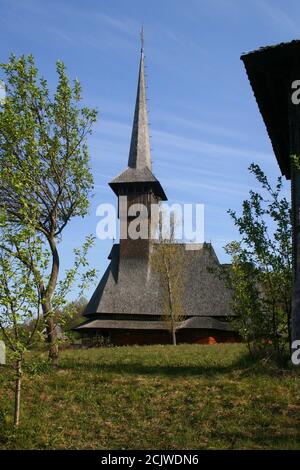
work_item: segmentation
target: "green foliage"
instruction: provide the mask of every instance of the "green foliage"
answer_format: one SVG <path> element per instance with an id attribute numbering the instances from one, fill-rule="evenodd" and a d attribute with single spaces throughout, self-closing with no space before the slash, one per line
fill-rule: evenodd
<path id="1" fill-rule="evenodd" d="M 26 226 L 15 227 L 11 228 L 5 216 L 2 216 L 0 224 L 0 333 L 11 352 L 11 356 L 14 360 L 15 376 L 15 401 L 14 424 L 18 428 L 20 415 L 20 398 L 22 371 L 22 364 L 24 355 L 32 345 L 38 330 L 40 323 L 41 299 L 38 276 L 36 276 L 32 265 L 38 263 L 43 266 L 45 262 L 40 237 L 33 226 L 28 221 Z M 24 328 L 24 323 L 29 321 L 33 324 L 31 329 Z"/>
<path id="2" fill-rule="evenodd" d="M 85 308 L 87 304 L 87 300 L 82 296 L 76 300 L 70 302 L 63 306 L 55 313 L 55 317 L 57 317 L 57 321 L 61 327 L 63 331 L 65 336 L 71 341 L 80 337 L 79 333 L 72 331 L 72 329 L 78 326 L 85 321 L 82 315 Z"/>
<path id="3" fill-rule="evenodd" d="M 292 169 L 293 168 L 296 170 L 300 170 L 300 157 L 297 155 L 291 155 L 290 157 Z"/>
<path id="4" fill-rule="evenodd" d="M 24 227 L 20 227 L 16 229 L 9 224 L 5 218 L 2 218 L 0 224 L 0 331 L 7 346 L 11 349 L 16 360 L 20 359 L 23 355 L 34 342 L 36 334 L 41 323 L 40 315 L 41 305 L 41 299 L 39 285 L 39 280 L 32 269 L 32 264 L 38 264 L 42 268 L 47 266 L 48 259 L 44 255 L 42 242 L 40 237 L 29 223 Z M 32 327 L 30 330 L 24 327 L 25 322 L 32 322 Z"/>
<path id="5" fill-rule="evenodd" d="M 223 276 L 232 291 L 232 309 L 237 316 L 233 322 L 241 335 L 254 349 L 269 348 L 273 349 L 278 357 L 283 357 L 288 350 L 290 335 L 291 298 L 292 280 L 291 208 L 289 203 L 285 197 L 281 196 L 282 186 L 282 178 L 278 178 L 276 186 L 272 188 L 267 178 L 258 165 L 252 164 L 249 169 L 261 186 L 263 192 L 250 191 L 249 200 L 244 200 L 242 215 L 238 216 L 234 211 L 229 211 L 241 236 L 241 241 L 228 244 L 224 249 L 232 258 L 231 268 L 223 269 Z"/>
<path id="6" fill-rule="evenodd" d="M 55 345 L 55 325 L 51 318 L 59 306 L 65 302 L 65 296 L 79 276 L 79 270 L 83 268 L 87 271 L 82 273 L 79 282 L 81 291 L 95 276 L 95 271 L 87 268 L 87 253 L 93 242 L 93 237 L 88 236 L 82 248 L 75 250 L 74 266 L 67 271 L 65 277 L 58 282 L 60 259 L 57 245 L 64 229 L 73 217 L 86 215 L 89 207 L 89 199 L 93 186 L 93 180 L 89 165 L 89 157 L 87 147 L 87 138 L 96 120 L 97 111 L 81 105 L 81 87 L 78 81 L 70 82 L 63 63 L 58 60 L 56 67 L 58 81 L 55 91 L 51 93 L 46 80 L 40 76 L 32 56 L 17 58 L 13 54 L 7 64 L 0 64 L 4 78 L 6 95 L 0 104 L 0 213 L 13 232 L 25 237 L 21 246 L 18 239 L 15 255 L 24 266 L 30 265 L 31 273 L 38 288 L 41 305 L 47 328 L 48 340 L 51 344 L 50 355 L 54 360 L 57 356 L 57 349 Z M 35 230 L 35 237 L 41 244 L 39 257 L 30 258 L 24 242 L 27 236 L 26 229 Z"/>
<path id="7" fill-rule="evenodd" d="M 88 252 L 93 245 L 96 238 L 90 235 L 86 237 L 86 238 L 81 248 L 76 248 L 73 250 L 74 254 L 74 262 L 72 267 L 65 272 L 64 278 L 59 281 L 55 292 L 52 299 L 52 305 L 53 313 L 62 307 L 66 306 L 68 302 L 67 303 L 66 295 L 74 284 L 76 282 L 79 290 L 78 299 L 79 299 L 83 296 L 84 292 L 91 284 L 95 280 L 97 273 L 96 269 L 92 268 L 89 268 L 89 264 L 87 258 Z M 82 268 L 86 269 L 82 272 Z"/>
<path id="8" fill-rule="evenodd" d="M 79 105 L 81 98 L 81 88 L 77 80 L 71 85 L 67 76 L 64 64 L 57 61 L 58 83 L 55 94 L 51 96 L 46 79 L 40 78 L 32 56 L 22 56 L 18 59 L 12 55 L 8 64 L 1 64 L 1 68 L 4 73 L 6 88 L 6 99 L 0 106 L 0 143 L 1 167 L 0 204 L 8 213 L 11 221 L 23 223 L 23 216 L 29 216 L 33 210 L 38 212 L 38 229 L 48 235 L 59 235 L 70 218 L 76 216 L 84 216 L 87 212 L 89 205 L 88 197 L 93 186 L 93 181 L 89 166 L 89 158 L 86 145 L 86 139 L 96 118 L 96 111 Z"/>
<path id="9" fill-rule="evenodd" d="M 50 374 L 52 369 L 51 365 L 47 359 L 44 359 L 40 360 L 33 360 L 25 363 L 25 365 L 24 370 L 29 377 L 33 377 L 42 374 Z"/>
<path id="10" fill-rule="evenodd" d="M 58 358 L 57 328 L 53 317 L 59 306 L 64 304 L 66 294 L 78 279 L 82 291 L 95 275 L 95 271 L 88 268 L 87 253 L 95 239 L 89 235 L 81 248 L 74 251 L 74 266 L 67 271 L 65 277 L 58 282 L 60 261 L 57 245 L 66 226 L 73 217 L 86 215 L 89 205 L 88 198 L 93 187 L 93 179 L 90 171 L 87 147 L 87 138 L 96 119 L 96 111 L 80 105 L 82 88 L 76 79 L 72 85 L 67 77 L 64 64 L 58 60 L 56 67 L 58 80 L 55 92 L 51 94 L 46 80 L 39 75 L 32 56 L 16 58 L 13 54 L 7 64 L 0 64 L 5 84 L 5 99 L 0 100 L 0 329 L 6 343 L 11 350 L 15 361 L 16 398 L 15 403 L 15 427 L 19 425 L 22 372 L 22 363 L 24 355 L 46 328 L 50 358 L 56 363 Z M 79 273 L 83 267 L 87 272 Z M 41 327 L 41 315 L 44 322 Z"/>

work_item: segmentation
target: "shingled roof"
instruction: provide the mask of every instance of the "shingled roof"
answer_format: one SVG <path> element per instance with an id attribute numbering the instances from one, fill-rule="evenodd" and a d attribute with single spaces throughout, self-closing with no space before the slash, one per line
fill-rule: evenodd
<path id="1" fill-rule="evenodd" d="M 291 83 L 295 80 L 300 78 L 300 40 L 295 40 L 288 43 L 283 43 L 276 45 L 263 47 L 257 50 L 246 53 L 241 56 L 261 114 L 271 141 L 275 155 L 282 173 L 290 180 L 290 151 L 289 132 L 288 101 L 291 91 Z"/>
<path id="2" fill-rule="evenodd" d="M 119 314 L 132 316 L 136 315 L 163 316 L 163 287 L 159 281 L 157 273 L 151 268 L 151 264 L 146 257 L 128 258 L 119 257 L 119 245 L 115 244 L 109 256 L 110 263 L 86 308 L 84 315 L 88 317 L 98 314 Z M 176 244 L 176 248 L 183 253 L 187 260 L 184 264 L 184 291 L 183 296 L 184 314 L 188 317 L 225 317 L 231 313 L 229 304 L 230 294 L 223 284 L 214 273 L 210 272 L 209 268 L 218 265 L 218 260 L 212 246 L 208 244 L 197 244 L 194 250 L 186 249 L 185 244 Z M 152 250 L 156 249 L 155 243 Z"/>
<path id="3" fill-rule="evenodd" d="M 113 329 L 144 330 L 153 330 L 166 331 L 166 325 L 163 320 L 157 321 L 127 320 L 111 320 L 96 319 L 82 324 L 75 329 L 80 330 L 89 330 L 98 329 L 109 330 Z M 177 330 L 184 329 L 207 329 L 227 331 L 234 331 L 230 323 L 226 321 L 221 321 L 211 317 L 192 317 L 183 321 L 178 325 Z"/>

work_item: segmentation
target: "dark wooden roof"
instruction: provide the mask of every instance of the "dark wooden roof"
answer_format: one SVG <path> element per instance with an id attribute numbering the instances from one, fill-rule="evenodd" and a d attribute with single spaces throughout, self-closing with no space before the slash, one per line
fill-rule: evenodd
<path id="1" fill-rule="evenodd" d="M 288 43 L 282 43 L 277 45 L 264 47 L 259 49 L 242 55 L 241 59 L 244 63 L 248 77 L 265 124 L 281 171 L 290 180 L 290 154 L 289 131 L 289 119 L 288 115 L 289 107 L 289 100 L 291 92 L 291 83 L 295 80 L 300 79 L 300 40 L 295 40 Z"/>
<path id="2" fill-rule="evenodd" d="M 98 319 L 92 320 L 85 323 L 76 328 L 76 330 L 86 330 L 101 329 L 105 330 L 109 329 L 136 330 L 158 330 L 162 331 L 167 329 L 166 324 L 162 320 L 154 321 L 122 320 L 107 320 Z M 209 329 L 227 331 L 234 331 L 230 323 L 210 317 L 193 317 L 181 322 L 178 326 L 178 330 L 183 329 Z"/>
<path id="3" fill-rule="evenodd" d="M 167 197 L 160 183 L 149 168 L 145 166 L 141 168 L 132 168 L 128 167 L 120 174 L 112 180 L 109 185 L 118 196 L 119 192 L 119 188 L 121 187 L 134 185 L 137 190 L 141 187 L 141 192 L 145 192 L 148 188 L 153 190 L 155 194 L 159 196 L 161 200 L 167 201 Z"/>
<path id="4" fill-rule="evenodd" d="M 157 273 L 153 271 L 147 257 L 138 258 L 119 258 L 119 245 L 114 245 L 109 257 L 111 261 L 108 267 L 87 306 L 84 315 L 89 317 L 100 314 L 132 315 L 149 315 L 163 316 L 163 291 Z M 185 271 L 183 275 L 185 284 L 184 289 L 183 303 L 185 316 L 224 317 L 230 314 L 229 300 L 230 294 L 221 281 L 207 268 L 218 265 L 218 260 L 213 249 L 210 244 L 196 245 L 194 250 L 186 250 L 184 244 L 176 244 L 177 249 L 184 253 L 185 258 L 184 267 Z"/>

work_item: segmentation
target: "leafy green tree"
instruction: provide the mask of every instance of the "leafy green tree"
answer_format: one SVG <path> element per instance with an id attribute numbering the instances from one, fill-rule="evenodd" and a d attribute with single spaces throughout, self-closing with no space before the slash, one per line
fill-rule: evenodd
<path id="1" fill-rule="evenodd" d="M 70 330 L 78 326 L 85 321 L 83 315 L 82 317 L 83 312 L 86 307 L 88 303 L 87 299 L 85 297 L 81 296 L 63 306 L 56 314 L 62 327 L 64 332 L 70 335 Z"/>
<path id="2" fill-rule="evenodd" d="M 15 426 L 19 427 L 21 396 L 22 370 L 24 355 L 33 344 L 40 330 L 43 319 L 40 314 L 42 301 L 37 278 L 31 268 L 31 264 L 39 265 L 41 270 L 47 266 L 48 260 L 43 250 L 41 237 L 36 233 L 35 228 L 28 225 L 24 228 L 13 231 L 10 225 L 5 222 L 2 215 L 0 226 L 1 245 L 0 250 L 0 335 L 4 340 L 7 347 L 11 350 L 11 354 L 14 361 L 15 375 L 15 399 L 14 422 Z M 30 321 L 32 325 L 30 330 L 23 328 L 25 321 Z M 21 261 L 18 253 L 27 258 L 26 262 Z"/>
<path id="3" fill-rule="evenodd" d="M 73 217 L 86 215 L 89 207 L 89 196 L 93 187 L 93 180 L 89 165 L 89 157 L 87 147 L 87 138 L 96 120 L 96 111 L 81 105 L 81 87 L 77 79 L 72 84 L 67 76 L 64 64 L 58 60 L 56 66 L 58 81 L 55 92 L 51 94 L 46 80 L 40 77 L 32 56 L 22 56 L 18 59 L 12 54 L 8 63 L 0 65 L 6 87 L 5 100 L 0 101 L 0 206 L 11 226 L 21 227 L 26 225 L 34 212 L 35 229 L 40 235 L 49 253 L 49 268 L 47 275 L 43 275 L 39 265 L 35 263 L 31 267 L 39 287 L 42 311 L 46 321 L 47 337 L 49 344 L 49 356 L 54 363 L 58 360 L 58 347 L 56 339 L 56 327 L 53 314 L 56 307 L 54 299 L 58 283 L 60 260 L 58 247 L 63 231 Z M 74 270 L 70 270 L 66 278 L 65 287 L 60 286 L 61 295 L 74 278 Z M 77 252 L 77 264 L 82 256 Z M 90 238 L 86 244 L 92 244 Z"/>
<path id="4" fill-rule="evenodd" d="M 43 304 L 42 293 L 43 279 L 49 279 L 49 264 L 51 264 L 51 253 L 45 249 L 43 235 L 36 228 L 38 212 L 33 208 L 29 218 L 25 210 L 23 214 L 23 224 L 11 224 L 6 211 L 1 211 L 0 218 L 0 336 L 11 351 L 11 355 L 14 360 L 16 381 L 15 390 L 15 405 L 14 420 L 15 426 L 19 427 L 20 415 L 22 372 L 22 366 L 25 353 L 31 349 L 37 341 L 43 337 L 43 331 L 48 319 L 43 313 Z M 88 237 L 80 250 L 76 248 L 74 266 L 67 271 L 64 278 L 60 280 L 52 300 L 53 308 L 60 309 L 67 304 L 66 295 L 72 285 L 78 280 L 80 295 L 95 276 L 95 271 L 87 269 L 81 273 L 83 267 L 87 268 L 86 254 L 93 241 L 92 237 Z"/>
<path id="5" fill-rule="evenodd" d="M 242 213 L 239 217 L 235 211 L 229 210 L 230 214 L 241 235 L 241 241 L 228 244 L 225 248 L 226 252 L 232 257 L 232 264 L 230 268 L 223 269 L 223 276 L 232 290 L 232 307 L 235 314 L 234 324 L 243 338 L 247 341 L 249 347 L 262 348 L 271 346 L 278 357 L 283 357 L 286 353 L 291 340 L 290 328 L 291 308 L 292 276 L 291 210 L 290 204 L 282 194 L 282 177 L 278 178 L 275 188 L 271 186 L 267 178 L 258 165 L 252 164 L 249 169 L 261 186 L 261 192 L 251 191 L 249 199 L 244 201 Z"/>

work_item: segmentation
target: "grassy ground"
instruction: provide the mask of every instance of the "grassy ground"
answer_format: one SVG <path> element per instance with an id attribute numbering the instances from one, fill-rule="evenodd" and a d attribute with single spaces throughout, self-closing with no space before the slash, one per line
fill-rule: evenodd
<path id="1" fill-rule="evenodd" d="M 165 346 L 109 348 L 62 352 L 60 366 L 57 370 L 51 370 L 41 355 L 28 358 L 24 379 L 21 427 L 16 434 L 11 426 L 11 420 L 13 393 L 9 368 L 0 368 L 0 448 L 35 449 L 234 449 L 300 449 L 300 374 L 295 371 L 279 369 L 269 363 L 249 361 L 244 345 L 217 345 L 211 346 L 181 345 L 176 347 Z"/>

